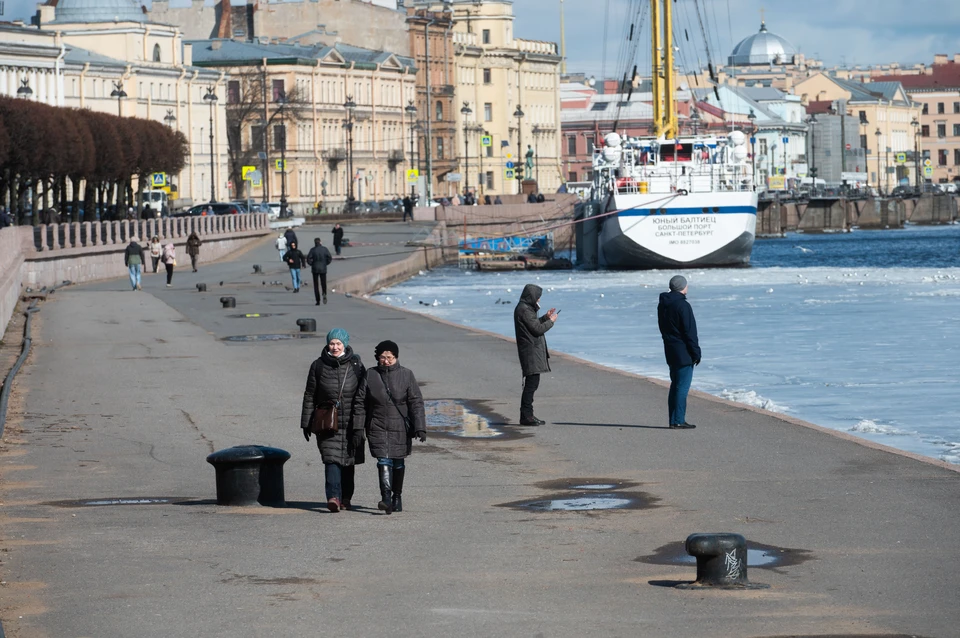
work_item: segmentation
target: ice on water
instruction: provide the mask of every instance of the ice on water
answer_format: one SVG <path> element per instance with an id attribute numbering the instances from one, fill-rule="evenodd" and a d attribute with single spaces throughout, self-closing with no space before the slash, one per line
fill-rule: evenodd
<path id="1" fill-rule="evenodd" d="M 804 236 L 802 245 L 810 251 L 796 251 L 797 237 L 757 242 L 752 268 L 684 271 L 690 285 L 689 299 L 697 316 L 703 359 L 694 376 L 694 389 L 805 420 L 908 451 L 960 464 L 960 406 L 957 399 L 960 332 L 960 228 L 857 233 L 842 237 Z M 519 290 L 538 275 L 544 292 L 542 307 L 564 309 L 557 327 L 549 333 L 551 348 L 605 365 L 661 379 L 668 378 L 655 316 L 658 297 L 673 273 L 665 271 L 611 272 L 472 273 L 450 268 L 436 270 L 379 294 L 381 300 L 398 305 L 400 294 L 427 302 L 413 307 L 416 311 L 513 337 L 512 310 Z M 455 304 L 431 305 L 435 298 L 455 300 Z M 501 297 L 509 302 L 493 303 L 491 297 Z"/>

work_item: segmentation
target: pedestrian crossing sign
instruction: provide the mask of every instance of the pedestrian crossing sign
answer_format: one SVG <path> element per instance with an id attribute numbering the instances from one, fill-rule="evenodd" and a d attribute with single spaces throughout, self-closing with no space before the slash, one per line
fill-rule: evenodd
<path id="1" fill-rule="evenodd" d="M 162 188 L 166 186 L 166 173 L 153 173 L 151 176 L 151 184 L 153 188 Z"/>
<path id="2" fill-rule="evenodd" d="M 416 169 L 408 169 L 406 172 L 406 179 L 407 183 L 412 184 L 416 184 L 419 180 L 419 171 Z"/>
<path id="3" fill-rule="evenodd" d="M 275 168 L 277 172 L 282 172 L 286 171 L 286 160 L 282 159 L 276 159 L 275 162 Z"/>
<path id="4" fill-rule="evenodd" d="M 492 136 L 486 135 L 485 135 L 481 137 L 481 146 L 484 147 L 491 147 L 492 145 Z"/>
<path id="5" fill-rule="evenodd" d="M 504 170 L 504 176 L 506 180 L 511 180 L 516 179 L 516 173 L 515 169 L 509 168 L 508 168 Z"/>
<path id="6" fill-rule="evenodd" d="M 899 164 L 905 164 L 906 162 L 906 153 L 900 152 L 896 154 L 896 162 Z"/>

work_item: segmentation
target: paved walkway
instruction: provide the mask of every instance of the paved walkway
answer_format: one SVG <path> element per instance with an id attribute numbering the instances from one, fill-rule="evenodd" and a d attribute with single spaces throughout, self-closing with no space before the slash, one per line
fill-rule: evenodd
<path id="1" fill-rule="evenodd" d="M 130 292 L 122 281 L 59 291 L 39 313 L 39 344 L 18 384 L 16 405 L 0 455 L 0 616 L 8 636 L 168 637 L 173 636 L 593 636 L 724 637 L 872 635 L 956 636 L 958 627 L 960 474 L 719 401 L 694 397 L 690 410 L 696 431 L 671 431 L 662 427 L 666 391 L 663 385 L 560 357 L 538 391 L 538 414 L 550 424 L 536 429 L 514 427 L 520 382 L 513 343 L 338 294 L 317 308 L 308 289 L 295 296 L 248 273 L 276 253 L 265 244 L 234 260 L 177 275 L 172 290 L 151 275 L 141 293 Z M 331 514 L 323 508 L 323 471 L 315 445 L 304 442 L 297 426 L 305 372 L 322 347 L 322 339 L 231 344 L 221 336 L 290 332 L 299 316 L 316 316 L 320 332 L 341 325 L 368 366 L 375 343 L 387 337 L 400 343 L 400 362 L 417 372 L 426 400 L 457 399 L 490 416 L 508 434 L 496 439 L 465 439 L 431 434 L 409 460 L 404 512 L 387 517 L 376 511 L 378 496 L 373 463 L 358 467 L 357 511 Z M 760 591 L 681 591 L 669 585 L 694 579 L 695 567 L 636 561 L 703 531 L 734 531 L 777 549 L 784 566 L 750 569 L 751 580 L 772 585 Z M 212 451 L 240 443 L 273 444 L 294 454 L 285 469 L 287 509 L 216 507 L 214 474 L 204 457 Z M 544 511 L 502 505 L 572 493 L 567 486 L 616 483 L 614 492 L 638 505 L 627 509 L 588 512 Z M 78 506 L 85 499 L 175 497 L 180 503 Z M 388 237 L 413 232 L 398 226 L 348 229 L 348 236 Z M 223 310 L 217 300 L 222 293 L 237 297 L 237 310 Z M 337 261 L 332 277 L 363 264 Z M 246 311 L 274 315 L 255 319 L 229 317 Z M 202 279 L 212 288 L 206 296 L 193 288 Z"/>

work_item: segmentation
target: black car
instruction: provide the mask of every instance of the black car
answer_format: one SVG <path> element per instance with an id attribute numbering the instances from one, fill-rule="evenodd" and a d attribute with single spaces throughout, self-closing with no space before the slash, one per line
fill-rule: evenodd
<path id="1" fill-rule="evenodd" d="M 187 216 L 205 216 L 211 214 L 211 208 L 213 215 L 240 214 L 241 211 L 238 205 L 233 203 L 216 203 L 212 204 L 206 204 L 195 206 L 189 209 L 176 214 L 174 216 L 184 217 Z"/>

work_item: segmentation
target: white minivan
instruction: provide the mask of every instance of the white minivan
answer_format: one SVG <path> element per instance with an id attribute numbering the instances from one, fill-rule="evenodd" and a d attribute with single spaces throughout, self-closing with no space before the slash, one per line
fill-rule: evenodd
<path id="1" fill-rule="evenodd" d="M 156 217 L 160 217 L 164 210 L 169 211 L 168 202 L 168 195 L 166 191 L 160 190 L 148 190 L 143 192 L 143 204 L 151 209 L 154 213 Z"/>

